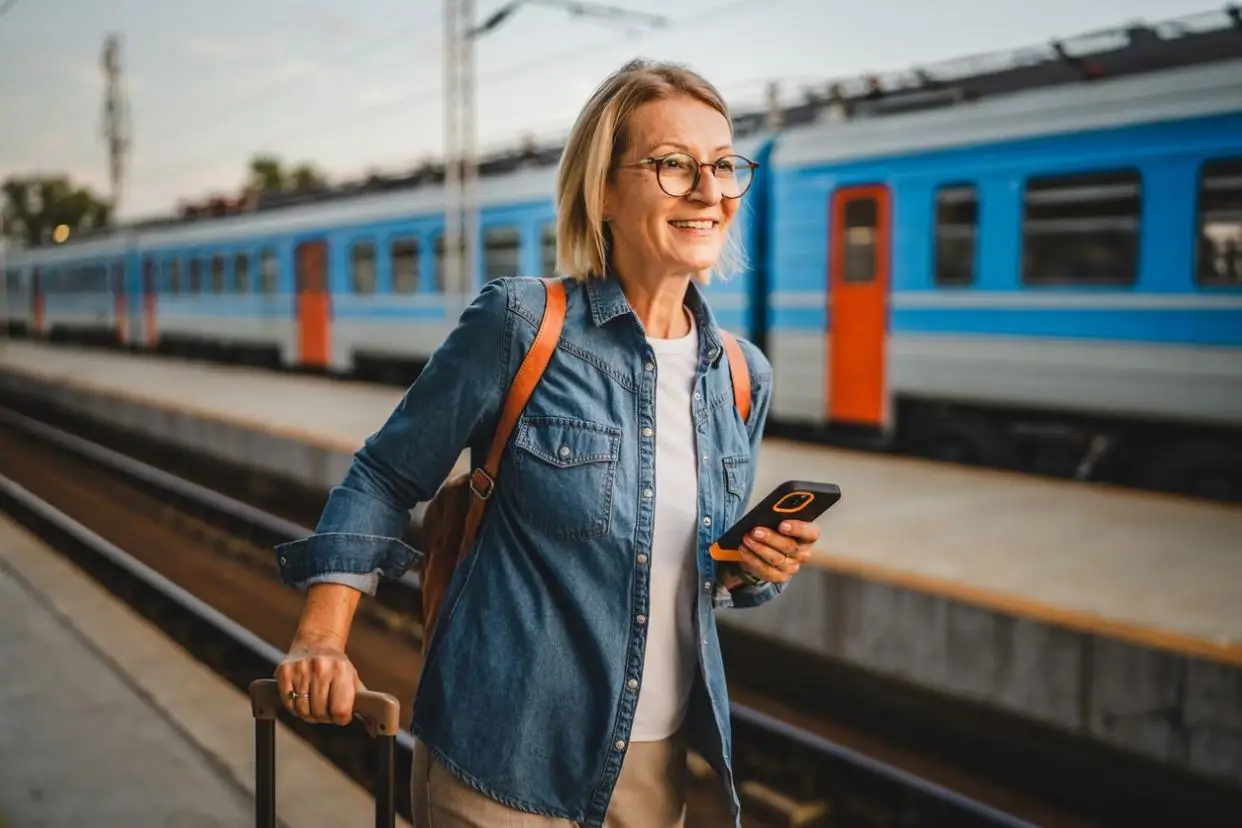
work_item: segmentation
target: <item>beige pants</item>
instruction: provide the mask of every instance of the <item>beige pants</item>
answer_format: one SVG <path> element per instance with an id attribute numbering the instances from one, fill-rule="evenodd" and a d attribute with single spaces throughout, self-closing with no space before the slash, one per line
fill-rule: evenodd
<path id="1" fill-rule="evenodd" d="M 659 742 L 633 742 L 628 748 L 605 820 L 605 828 L 684 828 L 687 771 L 685 742 L 678 735 Z M 414 828 L 578 828 L 572 821 L 513 810 L 463 784 L 435 759 L 421 742 L 416 740 L 411 777 Z"/>

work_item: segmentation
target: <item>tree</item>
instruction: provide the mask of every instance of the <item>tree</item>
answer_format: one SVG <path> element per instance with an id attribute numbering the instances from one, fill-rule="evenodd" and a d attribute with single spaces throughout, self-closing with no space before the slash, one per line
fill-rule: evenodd
<path id="1" fill-rule="evenodd" d="M 111 223 L 112 205 L 94 194 L 88 187 L 74 187 L 66 175 L 47 175 L 41 176 L 11 177 L 0 186 L 4 199 L 0 213 L 3 217 L 4 232 L 11 238 L 18 239 L 30 246 L 36 246 L 50 241 L 56 226 L 64 225 L 69 229 L 71 238 L 74 231 L 106 227 Z"/>
<path id="2" fill-rule="evenodd" d="M 245 188 L 247 192 L 257 192 L 265 194 L 275 194 L 285 192 L 304 192 L 327 187 L 326 177 L 309 163 L 303 163 L 289 170 L 277 157 L 262 153 L 251 160 L 248 180 Z"/>

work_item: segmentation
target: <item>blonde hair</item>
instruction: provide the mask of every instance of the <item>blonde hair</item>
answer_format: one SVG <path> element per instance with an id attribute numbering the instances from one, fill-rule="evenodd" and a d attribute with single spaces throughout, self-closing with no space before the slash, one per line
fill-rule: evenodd
<path id="1" fill-rule="evenodd" d="M 678 64 L 632 60 L 608 77 L 594 92 L 575 122 L 563 152 L 558 174 L 556 198 L 557 218 L 557 268 L 561 273 L 579 280 L 604 276 L 610 248 L 610 237 L 603 219 L 604 191 L 615 160 L 626 151 L 628 120 L 641 104 L 684 93 L 720 112 L 733 130 L 730 112 L 718 90 L 700 75 Z M 735 233 L 738 225 L 736 215 L 717 265 L 697 275 L 698 282 L 709 283 L 713 271 L 724 278 L 744 268 L 744 255 Z"/>

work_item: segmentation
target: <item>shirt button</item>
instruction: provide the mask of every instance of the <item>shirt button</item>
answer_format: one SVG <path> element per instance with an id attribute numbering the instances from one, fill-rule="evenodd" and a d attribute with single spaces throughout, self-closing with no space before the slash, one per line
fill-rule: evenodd
<path id="1" fill-rule="evenodd" d="M 710 591 L 712 586 L 710 581 L 705 581 L 704 583 L 704 587 L 706 591 Z"/>
<path id="2" fill-rule="evenodd" d="M 706 526 L 710 526 L 712 521 L 711 520 L 710 516 L 706 517 L 705 516 L 702 523 Z"/>
<path id="3" fill-rule="evenodd" d="M 653 490 L 649 488 L 645 488 L 643 493 L 645 498 L 649 498 L 653 496 Z"/>
<path id="4" fill-rule="evenodd" d="M 654 366 L 653 363 L 648 361 L 644 365 L 644 371 L 650 372 L 654 370 Z"/>
<path id="5" fill-rule="evenodd" d="M 640 554 L 636 557 L 639 564 L 645 564 L 647 561 L 647 554 Z"/>
<path id="6" fill-rule="evenodd" d="M 636 622 L 640 625 L 644 625 L 646 620 L 645 615 L 638 615 L 636 618 Z"/>
<path id="7" fill-rule="evenodd" d="M 700 393 L 696 391 L 693 396 L 695 400 L 699 400 L 701 399 L 701 395 Z"/>
<path id="8" fill-rule="evenodd" d="M 569 456 L 570 452 L 570 448 L 564 445 L 560 447 L 559 452 L 560 456 L 565 457 Z"/>
<path id="9" fill-rule="evenodd" d="M 619 751 L 625 749 L 625 744 L 624 740 L 617 740 L 615 743 L 615 748 Z"/>
<path id="10" fill-rule="evenodd" d="M 635 679 L 630 679 L 627 683 L 628 688 L 632 690 L 637 689 L 638 685 L 638 681 Z"/>
<path id="11" fill-rule="evenodd" d="M 642 434 L 647 437 L 651 437 L 653 433 L 653 429 L 650 427 L 643 427 Z"/>

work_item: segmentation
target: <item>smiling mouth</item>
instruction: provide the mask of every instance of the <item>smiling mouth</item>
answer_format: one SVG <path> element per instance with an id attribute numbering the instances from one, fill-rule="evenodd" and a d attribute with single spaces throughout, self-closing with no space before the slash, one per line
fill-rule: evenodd
<path id="1" fill-rule="evenodd" d="M 718 224 L 717 220 L 704 219 L 702 220 L 673 220 L 669 222 L 672 226 L 684 229 L 709 230 L 715 228 Z"/>

